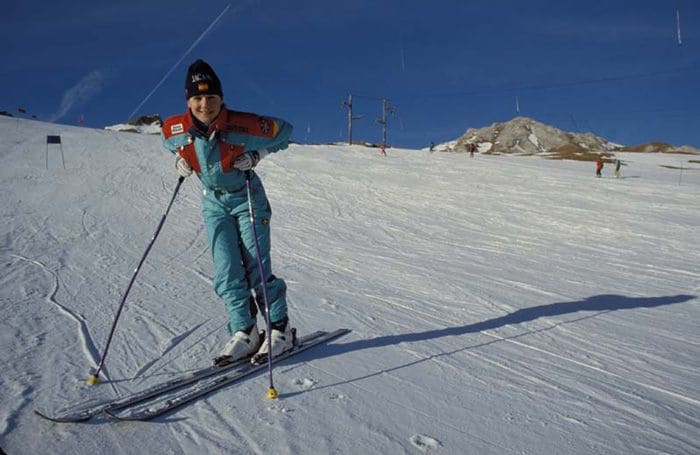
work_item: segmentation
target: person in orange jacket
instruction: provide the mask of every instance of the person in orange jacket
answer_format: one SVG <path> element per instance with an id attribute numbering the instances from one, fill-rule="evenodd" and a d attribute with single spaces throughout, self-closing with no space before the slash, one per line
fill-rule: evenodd
<path id="1" fill-rule="evenodd" d="M 602 177 L 602 170 L 604 166 L 604 161 L 602 157 L 599 157 L 596 161 L 596 177 Z"/>

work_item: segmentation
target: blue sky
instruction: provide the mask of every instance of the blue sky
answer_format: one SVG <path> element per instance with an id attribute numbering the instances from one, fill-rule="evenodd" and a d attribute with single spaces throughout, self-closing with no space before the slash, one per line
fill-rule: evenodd
<path id="1" fill-rule="evenodd" d="M 389 118 L 389 144 L 416 148 L 457 138 L 469 127 L 483 127 L 521 114 L 570 131 L 591 131 L 618 143 L 633 144 L 655 140 L 700 146 L 700 92 L 696 84 L 700 75 L 700 2 L 693 0 L 526 1 L 504 0 L 421 1 L 405 0 L 218 1 L 119 2 L 75 1 L 38 2 L 33 0 L 6 4 L 0 18 L 2 46 L 0 109 L 17 115 L 18 106 L 40 119 L 75 125 L 82 114 L 87 126 L 96 127 L 125 122 L 136 109 L 136 115 L 157 113 L 163 117 L 184 111 L 184 76 L 187 65 L 199 57 L 209 62 L 222 79 L 225 101 L 230 108 L 281 117 L 295 124 L 295 141 L 323 142 L 347 139 L 347 111 L 340 106 L 350 92 L 354 94 L 354 113 L 364 117 L 354 123 L 353 139 L 380 142 L 382 129 L 374 122 L 381 114 L 381 100 L 386 97 L 397 112 Z M 680 10 L 682 45 L 676 37 L 676 7 Z"/>

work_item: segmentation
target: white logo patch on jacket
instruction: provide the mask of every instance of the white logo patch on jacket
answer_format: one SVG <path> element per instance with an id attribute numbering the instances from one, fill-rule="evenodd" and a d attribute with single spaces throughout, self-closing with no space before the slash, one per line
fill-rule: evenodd
<path id="1" fill-rule="evenodd" d="M 171 127 L 171 134 L 176 134 L 183 133 L 184 131 L 184 127 L 182 123 L 178 123 L 180 124 L 173 124 Z"/>

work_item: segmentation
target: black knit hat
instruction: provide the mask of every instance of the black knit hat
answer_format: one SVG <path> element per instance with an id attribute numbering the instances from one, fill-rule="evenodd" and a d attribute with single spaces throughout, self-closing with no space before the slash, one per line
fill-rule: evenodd
<path id="1" fill-rule="evenodd" d="M 187 72 L 185 83 L 185 95 L 186 99 L 199 95 L 213 94 L 223 97 L 223 94 L 220 80 L 210 65 L 199 59 L 191 64 Z"/>

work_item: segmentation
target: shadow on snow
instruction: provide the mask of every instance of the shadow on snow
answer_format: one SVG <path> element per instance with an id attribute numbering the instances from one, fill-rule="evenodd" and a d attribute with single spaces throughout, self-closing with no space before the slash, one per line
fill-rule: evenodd
<path id="1" fill-rule="evenodd" d="M 679 295 L 659 297 L 629 297 L 618 295 L 604 294 L 590 297 L 581 301 L 560 302 L 517 310 L 506 315 L 462 326 L 431 330 L 422 332 L 383 336 L 329 345 L 309 355 L 314 359 L 335 356 L 354 351 L 384 347 L 401 343 L 413 343 L 445 337 L 477 333 L 532 321 L 542 318 L 582 312 L 593 313 L 571 321 L 564 321 L 559 323 L 570 323 L 614 311 L 641 308 L 652 308 L 684 302 L 697 298 L 693 295 Z M 467 349 L 471 349 L 553 328 L 557 325 L 545 328 L 531 331 L 513 336 L 500 338 L 448 352 L 443 352 L 412 362 L 346 381 L 351 382 L 420 363 L 433 358 L 451 354 Z M 336 385 L 331 385 L 310 389 L 315 390 Z M 284 395 L 289 397 L 305 391 Z"/>

